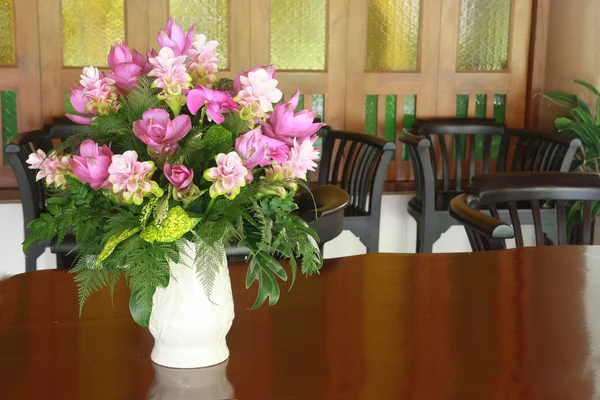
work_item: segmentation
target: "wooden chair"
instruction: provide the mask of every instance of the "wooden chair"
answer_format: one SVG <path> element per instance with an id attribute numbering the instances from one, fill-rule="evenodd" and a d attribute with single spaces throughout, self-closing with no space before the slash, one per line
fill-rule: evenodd
<path id="1" fill-rule="evenodd" d="M 535 173 L 514 173 L 492 174 L 475 177 L 473 181 L 473 187 L 466 192 L 452 199 L 450 203 L 450 215 L 465 226 L 473 251 L 484 251 L 502 249 L 506 248 L 505 240 L 514 237 L 517 247 L 524 247 L 522 214 L 527 206 L 534 226 L 536 246 L 559 244 L 557 245 L 575 244 L 588 245 L 593 243 L 593 203 L 600 201 L 600 175 L 585 173 L 537 172 Z M 568 232 L 567 219 L 568 210 L 576 204 L 582 210 L 581 219 L 575 224 L 572 232 Z M 548 240 L 548 234 L 543 230 L 544 225 L 555 227 L 556 242 Z M 500 209 L 506 209 L 510 217 L 510 225 L 500 219 Z M 544 224 L 544 217 L 555 217 L 554 224 Z M 554 213 L 543 213 L 544 209 L 555 209 Z M 487 210 L 488 214 L 480 210 Z"/>
<path id="2" fill-rule="evenodd" d="M 320 186 L 327 185 L 333 185 L 338 186 L 349 194 L 349 204 L 345 210 L 344 227 L 354 233 L 366 247 L 368 252 L 379 252 L 379 235 L 383 187 L 388 166 L 395 149 L 395 144 L 384 139 L 364 134 L 332 130 L 328 127 L 323 127 L 319 133 L 323 138 L 322 156 L 318 174 L 318 182 Z"/>
<path id="3" fill-rule="evenodd" d="M 5 147 L 5 153 L 16 177 L 18 184 L 23 213 L 24 229 L 24 237 L 27 237 L 29 231 L 26 226 L 31 221 L 38 218 L 40 214 L 46 211 L 46 191 L 43 180 L 36 182 L 35 177 L 38 171 L 29 169 L 26 162 L 30 154 L 40 149 L 47 153 L 53 148 L 55 142 L 59 142 L 71 136 L 77 132 L 78 126 L 71 123 L 66 123 L 61 120 L 57 124 L 45 127 L 43 130 L 19 134 Z M 26 265 L 26 271 L 33 271 L 37 269 L 37 258 L 49 247 L 56 249 L 53 243 L 33 244 L 25 255 Z M 66 266 L 65 257 L 74 247 L 74 240 L 67 238 L 64 244 L 60 246 L 59 251 L 54 251 L 57 255 L 57 263 L 59 267 Z"/>
<path id="4" fill-rule="evenodd" d="M 475 176 L 490 172 L 531 171 L 568 171 L 576 152 L 581 146 L 581 140 L 562 136 L 557 133 L 549 133 L 510 129 L 489 119 L 436 119 L 418 121 L 414 129 L 410 131 L 404 131 L 400 136 L 400 141 L 408 147 L 415 175 L 416 187 L 416 196 L 408 203 L 408 212 L 417 221 L 417 253 L 432 252 L 434 242 L 455 223 L 448 211 L 450 199 L 463 192 L 464 186 L 469 184 Z"/>

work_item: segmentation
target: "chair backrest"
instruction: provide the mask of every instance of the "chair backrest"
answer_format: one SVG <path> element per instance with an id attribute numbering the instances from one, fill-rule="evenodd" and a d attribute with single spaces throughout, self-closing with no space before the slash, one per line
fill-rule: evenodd
<path id="1" fill-rule="evenodd" d="M 388 166 L 395 148 L 395 144 L 384 139 L 364 134 L 332 130 L 328 127 L 323 127 L 319 133 L 323 138 L 323 144 L 321 160 L 319 167 L 319 185 L 334 185 L 339 186 L 349 194 L 350 200 L 348 207 L 358 215 L 377 214 L 380 210 L 381 198 L 383 191 L 383 186 Z"/>
<path id="2" fill-rule="evenodd" d="M 593 218 L 598 211 L 600 198 L 600 178 L 599 174 L 551 172 L 542 173 L 518 172 L 477 176 L 468 192 L 452 200 L 450 207 L 451 215 L 464 224 L 474 250 L 487 250 L 505 247 L 504 239 L 514 236 L 517 247 L 524 247 L 522 224 L 520 218 L 524 216 L 524 210 L 530 210 L 534 226 L 536 246 L 551 244 L 565 245 L 570 244 L 591 244 L 593 240 Z M 543 229 L 545 225 L 555 227 L 556 243 L 549 243 Z M 510 217 L 512 229 L 500 220 L 499 210 L 507 210 Z M 575 213 L 573 221 L 578 221 L 572 226 L 568 226 L 568 212 Z M 476 210 L 488 210 L 491 216 L 486 215 Z"/>

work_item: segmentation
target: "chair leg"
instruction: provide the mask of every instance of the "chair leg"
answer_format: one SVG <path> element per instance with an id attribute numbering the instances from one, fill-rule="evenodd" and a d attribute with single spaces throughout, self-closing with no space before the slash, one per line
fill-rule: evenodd
<path id="1" fill-rule="evenodd" d="M 375 253 L 379 252 L 379 231 L 378 233 L 379 228 L 377 226 L 377 234 L 368 232 L 367 233 L 364 238 L 363 242 L 365 245 L 368 254 L 369 253 Z"/>
<path id="2" fill-rule="evenodd" d="M 434 230 L 430 228 L 424 220 L 422 223 L 417 223 L 417 242 L 416 253 L 432 253 L 433 244 L 438 238 Z"/>
<path id="3" fill-rule="evenodd" d="M 25 258 L 25 271 L 28 272 L 36 271 L 37 269 L 37 257 L 26 255 Z"/>

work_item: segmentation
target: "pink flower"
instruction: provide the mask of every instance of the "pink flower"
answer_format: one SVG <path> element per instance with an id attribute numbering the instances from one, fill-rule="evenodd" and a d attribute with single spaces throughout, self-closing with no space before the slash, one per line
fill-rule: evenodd
<path id="1" fill-rule="evenodd" d="M 314 119 L 318 111 L 306 110 L 302 110 L 296 113 L 294 112 L 297 106 L 300 93 L 298 91 L 289 102 L 276 105 L 271 115 L 267 122 L 263 124 L 264 133 L 265 135 L 279 140 L 291 146 L 295 137 L 302 142 L 317 132 L 325 124 L 321 123 L 314 123 Z"/>
<path id="2" fill-rule="evenodd" d="M 192 40 L 194 32 L 195 24 L 188 30 L 187 34 L 185 34 L 180 26 L 170 18 L 164 30 L 161 30 L 158 35 L 157 40 L 161 48 L 167 47 L 173 50 L 176 56 L 185 55 L 192 44 Z"/>
<path id="3" fill-rule="evenodd" d="M 194 41 L 188 51 L 188 57 L 191 59 L 188 67 L 190 73 L 195 81 L 205 85 L 214 82 L 216 79 L 215 75 L 218 70 L 216 65 L 222 61 L 217 56 L 216 49 L 218 45 L 218 41 L 206 41 L 206 36 L 202 34 L 194 36 Z"/>
<path id="4" fill-rule="evenodd" d="M 288 160 L 283 163 L 284 168 L 293 171 L 294 177 L 305 180 L 307 171 L 315 171 L 314 168 L 318 166 L 314 161 L 319 159 L 319 151 L 313 147 L 311 140 L 305 140 L 299 145 L 296 139 L 294 139 L 293 146 Z"/>
<path id="5" fill-rule="evenodd" d="M 286 163 L 282 164 L 274 164 L 269 168 L 265 169 L 265 178 L 263 179 L 274 181 L 283 181 L 296 178 L 294 170 Z M 286 187 L 290 187 L 291 189 L 296 190 L 298 184 L 286 182 L 282 182 L 281 185 L 273 188 L 265 188 L 261 189 L 260 193 L 264 195 L 277 195 L 285 198 L 287 193 L 286 191 Z"/>
<path id="6" fill-rule="evenodd" d="M 181 115 L 171 120 L 169 114 L 166 110 L 158 109 L 150 109 L 143 113 L 143 119 L 134 122 L 133 127 L 135 136 L 158 153 L 162 155 L 171 155 L 177 150 L 178 142 L 191 130 L 191 121 L 189 116 L 185 115 Z"/>
<path id="7" fill-rule="evenodd" d="M 193 184 L 194 171 L 188 168 L 181 164 L 171 164 L 165 163 L 163 170 L 166 178 L 175 188 L 179 190 L 183 190 L 188 188 Z"/>
<path id="8" fill-rule="evenodd" d="M 158 98 L 167 102 L 177 116 L 182 105 L 186 103 L 183 95 L 183 91 L 191 88 L 191 84 L 192 78 L 187 72 L 185 64 L 186 56 L 176 56 L 172 49 L 168 47 L 163 47 L 156 57 L 150 58 L 149 61 L 154 67 L 147 75 L 156 77 L 151 87 L 157 87 L 163 89 Z"/>
<path id="9" fill-rule="evenodd" d="M 235 198 L 240 193 L 241 187 L 246 186 L 246 181 L 247 169 L 242 165 L 242 161 L 239 155 L 235 152 L 231 152 L 227 154 L 221 153 L 216 157 L 217 167 L 207 169 L 202 176 L 207 180 L 213 182 L 209 190 L 210 197 L 214 198 L 220 195 L 225 195 L 225 197 L 231 200 Z"/>
<path id="10" fill-rule="evenodd" d="M 247 77 L 242 75 L 240 77 L 241 89 L 233 99 L 239 103 L 242 109 L 240 115 L 243 119 L 250 120 L 259 120 L 265 117 L 266 113 L 272 111 L 273 107 L 272 103 L 278 102 L 283 96 L 282 92 L 276 88 L 278 81 L 272 78 L 272 75 L 266 70 L 261 68 L 253 72 L 249 72 Z"/>
<path id="11" fill-rule="evenodd" d="M 203 86 L 197 86 L 197 88 L 190 91 L 187 95 L 187 106 L 191 113 L 195 115 L 200 108 L 204 106 L 209 120 L 221 125 L 224 119 L 223 113 L 231 112 L 237 109 L 238 105 L 233 100 L 229 93 L 210 89 Z"/>
<path id="12" fill-rule="evenodd" d="M 276 139 L 271 138 L 267 136 L 263 135 L 263 139 L 267 145 L 267 151 L 269 159 L 270 159 L 276 163 L 281 163 L 285 161 L 287 157 L 290 152 L 290 148 L 284 143 Z"/>
<path id="13" fill-rule="evenodd" d="M 133 55 L 133 60 L 135 64 L 139 65 L 142 69 L 142 75 L 147 75 L 152 69 L 152 65 L 149 60 L 150 58 L 154 58 L 158 56 L 158 52 L 154 49 L 147 49 L 146 56 L 134 50 Z"/>
<path id="14" fill-rule="evenodd" d="M 77 85 L 70 89 L 70 101 L 75 111 L 83 115 L 66 114 L 67 117 L 74 122 L 79 124 L 88 125 L 92 123 L 93 117 L 98 113 L 91 111 L 87 111 L 87 105 L 90 99 L 84 96 L 83 92 L 83 88 L 81 85 Z"/>
<path id="15" fill-rule="evenodd" d="M 271 64 L 272 65 L 256 67 L 245 72 L 235 78 L 233 84 L 233 94 L 236 95 L 242 88 L 241 77 L 248 77 L 249 72 L 255 72 L 260 69 L 264 69 L 267 73 L 270 79 L 274 79 L 276 70 L 275 66 Z"/>
<path id="16" fill-rule="evenodd" d="M 250 171 L 257 166 L 263 167 L 270 164 L 272 160 L 277 163 L 281 163 L 285 161 L 290 150 L 285 144 L 275 139 L 269 138 L 261 134 L 261 128 L 260 126 L 241 135 L 236 139 L 235 148 L 238 154 L 242 157 L 244 166 L 249 170 L 249 175 L 246 180 L 252 180 L 253 178 Z"/>
<path id="17" fill-rule="evenodd" d="M 81 143 L 79 151 L 79 155 L 73 155 L 70 160 L 71 167 L 74 173 L 80 180 L 89 184 L 94 190 L 98 190 L 111 184 L 107 180 L 109 174 L 108 169 L 111 163 L 112 151 L 105 145 L 101 147 L 90 138 Z"/>
<path id="18" fill-rule="evenodd" d="M 107 59 L 109 66 L 113 72 L 106 75 L 115 81 L 115 86 L 123 93 L 127 93 L 137 85 L 138 77 L 142 74 L 142 70 L 147 61 L 144 56 L 136 51 L 133 54 L 126 44 L 120 43 L 112 46 Z"/>
<path id="19" fill-rule="evenodd" d="M 125 202 L 132 202 L 138 205 L 142 204 L 144 197 L 153 194 L 158 197 L 163 196 L 163 191 L 156 182 L 151 180 L 152 175 L 156 168 L 153 162 L 139 162 L 137 153 L 134 151 L 127 151 L 121 155 L 113 155 L 112 162 L 108 170 L 109 175 L 108 180 L 112 186 L 113 193 L 122 195 Z"/>
<path id="20" fill-rule="evenodd" d="M 46 184 L 49 185 L 54 184 L 58 189 L 62 186 L 66 186 L 66 176 L 70 175 L 71 171 L 69 159 L 70 159 L 70 155 L 60 156 L 60 157 L 55 154 L 50 154 L 48 157 L 43 150 L 38 149 L 36 153 L 31 153 L 26 161 L 30 165 L 28 169 L 37 169 L 39 170 L 36 176 L 36 181 L 46 178 Z"/>

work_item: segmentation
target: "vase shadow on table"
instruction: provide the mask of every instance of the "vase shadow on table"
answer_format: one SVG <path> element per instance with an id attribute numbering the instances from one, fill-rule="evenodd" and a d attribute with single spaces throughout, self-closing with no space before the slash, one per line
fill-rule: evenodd
<path id="1" fill-rule="evenodd" d="M 228 360 L 222 363 L 211 367 L 192 369 L 177 369 L 164 367 L 153 363 L 152 365 L 155 373 L 155 379 L 149 390 L 147 400 L 185 400 L 189 399 L 216 400 L 234 400 L 234 391 L 233 387 L 227 378 L 227 370 Z"/>

